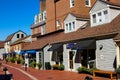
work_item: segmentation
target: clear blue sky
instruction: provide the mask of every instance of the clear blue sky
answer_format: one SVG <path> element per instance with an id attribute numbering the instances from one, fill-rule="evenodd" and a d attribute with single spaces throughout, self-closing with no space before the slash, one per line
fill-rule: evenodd
<path id="1" fill-rule="evenodd" d="M 28 34 L 28 35 L 31 34 L 31 30 L 30 29 L 31 24 L 33 24 L 34 20 L 35 13 L 36 14 L 40 13 L 39 12 L 39 0 L 0 0 L 0 40 L 5 40 L 7 36 L 19 30 L 21 30 Z"/>

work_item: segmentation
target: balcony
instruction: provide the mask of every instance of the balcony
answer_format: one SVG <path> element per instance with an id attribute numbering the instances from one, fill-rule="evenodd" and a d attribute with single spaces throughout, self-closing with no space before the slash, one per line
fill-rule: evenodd
<path id="1" fill-rule="evenodd" d="M 34 19 L 34 23 L 32 24 L 31 29 L 42 25 L 46 24 L 46 10 L 44 11 L 43 12 L 36 15 L 35 15 Z"/>

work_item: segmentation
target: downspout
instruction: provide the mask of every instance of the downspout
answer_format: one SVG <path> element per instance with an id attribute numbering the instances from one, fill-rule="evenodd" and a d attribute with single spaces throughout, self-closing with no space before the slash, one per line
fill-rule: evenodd
<path id="1" fill-rule="evenodd" d="M 55 30 L 57 30 L 56 25 L 56 1 L 54 1 L 54 5 L 55 9 L 54 7 L 55 11 Z"/>

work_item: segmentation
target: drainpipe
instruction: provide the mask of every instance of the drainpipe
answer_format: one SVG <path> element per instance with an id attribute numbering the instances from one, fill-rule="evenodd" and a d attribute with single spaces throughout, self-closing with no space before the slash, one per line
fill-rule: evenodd
<path id="1" fill-rule="evenodd" d="M 54 5 L 55 9 L 54 7 L 55 13 L 55 30 L 57 30 L 56 23 L 56 1 L 54 1 Z"/>

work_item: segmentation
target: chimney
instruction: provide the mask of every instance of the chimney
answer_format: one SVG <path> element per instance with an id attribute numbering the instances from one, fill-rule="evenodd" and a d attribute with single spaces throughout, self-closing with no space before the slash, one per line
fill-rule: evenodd
<path id="1" fill-rule="evenodd" d="M 43 12 L 46 8 L 46 0 L 40 0 L 40 12 Z"/>

